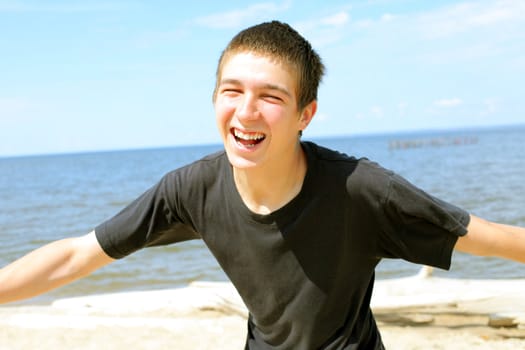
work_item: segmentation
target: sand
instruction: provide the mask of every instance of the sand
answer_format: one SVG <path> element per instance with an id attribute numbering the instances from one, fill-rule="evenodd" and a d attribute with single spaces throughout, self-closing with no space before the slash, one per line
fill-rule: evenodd
<path id="1" fill-rule="evenodd" d="M 230 283 L 200 283 L 192 284 L 185 288 L 170 290 L 118 293 L 57 300 L 49 305 L 0 306 L 0 349 L 97 349 L 243 349 L 246 326 L 246 309 Z M 377 282 L 372 305 L 387 349 L 525 349 L 525 280 L 496 280 L 484 281 L 411 277 Z"/>

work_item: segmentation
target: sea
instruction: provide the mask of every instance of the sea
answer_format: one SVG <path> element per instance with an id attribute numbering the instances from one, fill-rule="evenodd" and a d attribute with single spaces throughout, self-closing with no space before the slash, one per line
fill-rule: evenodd
<path id="1" fill-rule="evenodd" d="M 0 266 L 4 266 L 28 252 L 54 240 L 81 235 L 89 232 L 100 223 L 114 215 L 139 195 L 157 182 L 163 174 L 221 149 L 221 144 L 178 147 L 0 158 Z M 525 226 L 525 124 L 516 126 L 376 135 L 319 138 L 312 141 L 356 157 L 366 157 L 396 172 L 429 193 L 463 208 L 474 214 L 493 221 L 514 225 Z M 144 249 L 97 271 L 90 276 L 24 303 L 45 304 L 55 299 L 84 295 L 142 290 L 155 290 L 182 287 L 193 281 L 227 281 L 226 277 L 201 240 L 194 240 L 178 244 Z M 477 257 L 455 252 L 450 271 L 434 270 L 436 276 L 467 279 L 506 279 L 525 278 L 525 265 L 494 258 Z M 388 279 L 408 276 L 418 273 L 420 266 L 396 259 L 385 259 L 378 265 L 376 279 Z"/>

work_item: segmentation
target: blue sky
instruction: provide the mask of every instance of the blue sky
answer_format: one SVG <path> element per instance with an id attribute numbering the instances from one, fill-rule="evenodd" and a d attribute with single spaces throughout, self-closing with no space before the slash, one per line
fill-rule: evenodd
<path id="1" fill-rule="evenodd" d="M 525 123 L 525 1 L 452 1 L 386 0 L 364 1 L 190 1 L 180 5 L 175 1 L 0 1 L 0 152 L 0 156 L 156 147 L 220 142 L 215 126 L 211 96 L 217 59 L 230 38 L 242 28 L 267 20 L 276 19 L 288 22 L 308 38 L 325 61 L 327 74 L 320 88 L 318 114 L 305 134 L 306 138 L 317 137 Z"/>

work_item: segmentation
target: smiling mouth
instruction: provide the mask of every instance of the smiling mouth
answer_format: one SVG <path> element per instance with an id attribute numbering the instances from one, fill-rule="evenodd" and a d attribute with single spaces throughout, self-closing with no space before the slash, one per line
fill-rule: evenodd
<path id="1" fill-rule="evenodd" d="M 266 135 L 262 133 L 256 132 L 243 132 L 235 128 L 231 128 L 231 132 L 235 139 L 237 143 L 247 148 L 252 148 L 263 141 L 266 137 Z"/>

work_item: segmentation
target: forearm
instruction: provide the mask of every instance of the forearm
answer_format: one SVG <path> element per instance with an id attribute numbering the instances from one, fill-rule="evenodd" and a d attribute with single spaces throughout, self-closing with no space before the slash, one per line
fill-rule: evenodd
<path id="1" fill-rule="evenodd" d="M 495 223 L 473 216 L 471 216 L 471 221 L 468 228 L 468 232 L 464 237 L 460 237 L 456 245 L 456 249 L 464 252 L 481 256 L 488 256 L 499 257 L 525 263 L 525 228 Z"/>
<path id="2" fill-rule="evenodd" d="M 0 270 L 0 303 L 4 303 L 29 298 L 43 293 L 71 282 L 90 273 L 97 268 L 106 264 L 111 261 L 110 257 L 96 253 L 96 249 L 85 249 L 94 243 L 87 240 L 94 240 L 88 236 L 66 239 L 53 242 L 33 251 Z"/>
<path id="3" fill-rule="evenodd" d="M 495 255 L 501 257 L 524 263 L 525 263 L 525 228 L 514 226 L 495 223 L 488 223 L 502 232 L 503 232 L 502 237 L 494 242 L 495 248 Z"/>
<path id="4" fill-rule="evenodd" d="M 508 232 L 512 234 L 519 235 L 524 235 L 525 237 L 525 228 L 521 227 L 497 223 L 489 222 L 489 224 L 499 228 L 500 229 L 504 231 Z"/>

